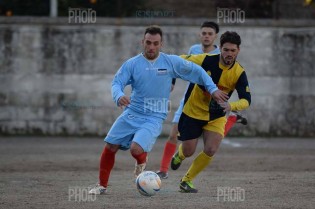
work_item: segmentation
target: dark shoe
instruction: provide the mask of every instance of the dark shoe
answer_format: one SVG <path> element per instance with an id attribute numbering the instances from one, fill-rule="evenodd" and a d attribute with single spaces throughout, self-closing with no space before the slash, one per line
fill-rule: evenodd
<path id="1" fill-rule="evenodd" d="M 161 179 L 167 179 L 168 177 L 168 173 L 167 172 L 157 171 L 156 173 L 160 178 Z"/>
<path id="2" fill-rule="evenodd" d="M 240 123 L 244 125 L 247 125 L 248 122 L 246 117 L 242 116 L 239 112 L 233 111 L 232 114 L 236 115 L 237 119 L 236 123 Z"/>
<path id="3" fill-rule="evenodd" d="M 198 191 L 199 190 L 195 189 L 191 181 L 188 182 L 187 180 L 187 182 L 183 181 L 181 181 L 180 186 L 180 192 L 187 193 L 197 193 Z"/>
<path id="4" fill-rule="evenodd" d="M 180 166 L 182 161 L 179 156 L 179 154 L 177 151 L 174 156 L 172 158 L 171 162 L 171 166 L 172 170 L 177 170 Z"/>

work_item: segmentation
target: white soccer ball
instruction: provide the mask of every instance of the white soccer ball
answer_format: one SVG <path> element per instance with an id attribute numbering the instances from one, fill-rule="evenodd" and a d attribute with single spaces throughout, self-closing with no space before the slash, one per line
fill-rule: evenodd
<path id="1" fill-rule="evenodd" d="M 161 186 L 161 180 L 160 178 L 155 172 L 151 171 L 144 171 L 137 177 L 136 181 L 136 185 L 139 192 L 141 194 L 145 196 L 153 196 L 160 190 Z"/>

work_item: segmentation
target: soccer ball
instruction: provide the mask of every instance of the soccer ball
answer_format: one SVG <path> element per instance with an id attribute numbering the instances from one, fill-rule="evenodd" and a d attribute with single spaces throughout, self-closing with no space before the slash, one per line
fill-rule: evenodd
<path id="1" fill-rule="evenodd" d="M 141 195 L 148 196 L 153 196 L 160 190 L 161 186 L 161 180 L 160 178 L 155 172 L 151 171 L 144 171 L 137 177 L 136 182 L 137 189 Z"/>

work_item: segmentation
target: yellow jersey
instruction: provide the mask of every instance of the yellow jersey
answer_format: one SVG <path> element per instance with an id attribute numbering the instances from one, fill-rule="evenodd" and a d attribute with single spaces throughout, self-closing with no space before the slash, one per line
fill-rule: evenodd
<path id="1" fill-rule="evenodd" d="M 213 55 L 205 54 L 199 54 L 197 55 L 182 55 L 181 57 L 185 59 L 193 62 L 203 67 L 206 72 L 212 77 L 212 79 L 219 89 L 227 93 L 230 97 L 235 89 L 237 91 L 239 99 L 238 101 L 230 102 L 232 112 L 242 110 L 248 108 L 251 102 L 251 96 L 248 82 L 246 74 L 243 68 L 237 61 L 230 67 L 226 67 L 219 62 L 220 58 L 220 54 Z M 210 121 L 216 119 L 220 117 L 225 116 L 223 109 L 216 101 L 212 99 L 210 94 L 206 90 L 203 86 L 196 84 L 190 83 L 189 87 L 185 94 L 185 98 L 184 103 L 183 112 L 190 117 L 201 120 Z"/>

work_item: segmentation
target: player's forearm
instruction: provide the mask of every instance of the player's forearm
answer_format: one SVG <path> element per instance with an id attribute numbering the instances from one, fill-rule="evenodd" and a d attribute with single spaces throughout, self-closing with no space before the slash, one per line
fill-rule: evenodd
<path id="1" fill-rule="evenodd" d="M 250 104 L 249 104 L 248 100 L 244 99 L 240 99 L 240 100 L 232 102 L 229 102 L 232 111 L 240 111 L 245 109 L 249 107 Z"/>
<path id="2" fill-rule="evenodd" d="M 122 86 L 119 85 L 114 83 L 113 81 L 111 92 L 112 92 L 112 97 L 117 106 L 119 106 L 118 101 L 120 97 L 124 96 L 124 93 L 122 89 L 123 89 Z"/>
<path id="3" fill-rule="evenodd" d="M 184 74 L 179 74 L 181 75 L 183 79 L 190 81 L 191 83 L 195 83 L 204 86 L 206 90 L 212 94 L 214 92 L 218 89 L 216 85 L 213 81 L 211 77 L 207 74 L 203 68 L 198 65 L 191 62 L 189 62 L 189 68 L 188 70 L 186 69 Z"/>

